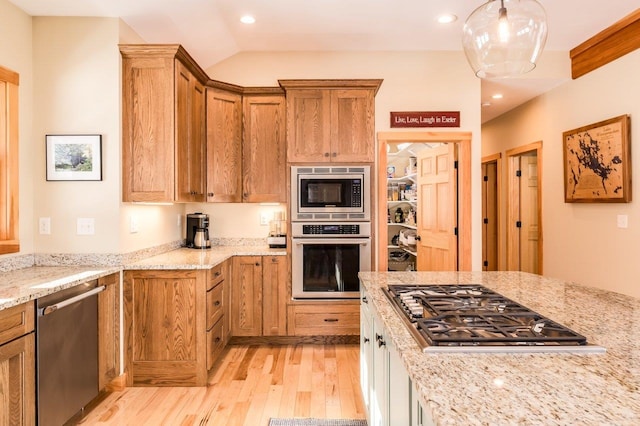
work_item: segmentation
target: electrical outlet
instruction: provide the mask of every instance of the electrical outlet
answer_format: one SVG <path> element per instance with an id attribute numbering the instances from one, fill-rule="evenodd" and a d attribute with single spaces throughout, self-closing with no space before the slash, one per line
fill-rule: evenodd
<path id="1" fill-rule="evenodd" d="M 95 235 L 95 218 L 77 218 L 77 235 Z"/>
<path id="2" fill-rule="evenodd" d="M 269 212 L 261 212 L 260 215 L 260 225 L 264 226 L 268 225 L 270 220 L 270 216 L 271 216 Z"/>
<path id="3" fill-rule="evenodd" d="M 51 234 L 51 219 L 48 217 L 43 217 L 39 218 L 39 234 L 43 235 L 47 235 Z"/>
<path id="4" fill-rule="evenodd" d="M 130 233 L 138 233 L 139 231 L 139 224 L 138 217 L 134 215 L 131 215 L 130 218 Z"/>
<path id="5" fill-rule="evenodd" d="M 179 229 L 182 225 L 182 215 L 178 214 L 177 217 L 177 226 Z"/>

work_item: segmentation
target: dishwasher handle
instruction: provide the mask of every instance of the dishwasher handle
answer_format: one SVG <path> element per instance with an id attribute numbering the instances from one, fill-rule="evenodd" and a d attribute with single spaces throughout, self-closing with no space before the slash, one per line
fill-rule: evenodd
<path id="1" fill-rule="evenodd" d="M 101 286 L 93 289 L 89 291 L 70 298 L 62 301 L 61 302 L 38 309 L 38 316 L 44 316 L 52 313 L 69 305 L 79 301 L 97 294 L 105 290 L 106 286 Z"/>

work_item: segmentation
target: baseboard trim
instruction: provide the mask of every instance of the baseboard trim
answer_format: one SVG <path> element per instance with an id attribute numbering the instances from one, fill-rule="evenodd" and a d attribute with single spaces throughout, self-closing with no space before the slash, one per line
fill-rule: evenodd
<path id="1" fill-rule="evenodd" d="M 269 344 L 274 345 L 310 344 L 359 344 L 360 339 L 360 335 L 320 335 L 318 336 L 253 336 L 249 337 L 241 336 L 232 336 L 229 341 L 229 345 Z"/>

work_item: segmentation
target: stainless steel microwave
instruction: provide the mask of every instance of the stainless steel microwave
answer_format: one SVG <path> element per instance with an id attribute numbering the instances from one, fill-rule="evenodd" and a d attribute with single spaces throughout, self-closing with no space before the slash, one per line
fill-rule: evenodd
<path id="1" fill-rule="evenodd" d="M 331 165 L 329 166 L 291 166 L 291 173 L 291 221 L 350 221 L 370 221 L 370 165 Z"/>

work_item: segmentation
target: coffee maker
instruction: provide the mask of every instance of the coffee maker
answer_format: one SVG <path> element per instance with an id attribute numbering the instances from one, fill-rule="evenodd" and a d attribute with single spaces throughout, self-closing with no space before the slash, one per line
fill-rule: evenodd
<path id="1" fill-rule="evenodd" d="M 187 214 L 186 219 L 186 247 L 201 249 L 210 247 L 209 230 L 209 216 L 206 214 L 195 212 L 197 213 Z"/>

